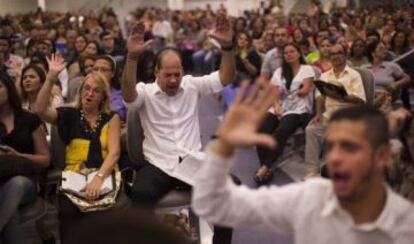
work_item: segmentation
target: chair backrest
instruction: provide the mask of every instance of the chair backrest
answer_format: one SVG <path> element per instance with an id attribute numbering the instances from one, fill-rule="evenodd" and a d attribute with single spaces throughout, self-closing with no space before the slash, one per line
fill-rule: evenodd
<path id="1" fill-rule="evenodd" d="M 360 75 L 362 79 L 364 87 L 366 98 L 366 103 L 369 105 L 374 105 L 374 99 L 375 89 L 374 78 L 372 72 L 369 70 L 361 68 L 355 68 L 355 69 Z"/>
<path id="2" fill-rule="evenodd" d="M 135 163 L 141 163 L 144 161 L 143 148 L 144 133 L 141 125 L 141 121 L 139 115 L 138 109 L 128 109 L 127 116 L 127 137 L 126 141 L 127 153 L 130 160 Z"/>
<path id="3" fill-rule="evenodd" d="M 317 68 L 313 66 L 311 67 L 313 68 L 315 75 L 315 80 L 319 79 L 321 75 L 321 71 Z"/>
<path id="4" fill-rule="evenodd" d="M 50 137 L 50 141 L 51 159 L 51 163 L 53 168 L 64 169 L 65 167 L 65 145 L 61 140 L 58 131 L 57 126 L 51 126 Z"/>

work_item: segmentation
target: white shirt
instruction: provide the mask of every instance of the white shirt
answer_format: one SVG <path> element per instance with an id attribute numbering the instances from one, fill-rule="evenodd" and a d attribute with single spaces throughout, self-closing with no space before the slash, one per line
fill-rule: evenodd
<path id="1" fill-rule="evenodd" d="M 414 244 L 414 206 L 387 187 L 387 198 L 384 208 L 376 221 L 372 223 L 360 225 L 355 224 L 350 214 L 341 207 L 333 191 L 332 183 L 328 179 L 316 178 L 300 183 L 296 183 L 281 187 L 275 186 L 250 189 L 245 186 L 237 186 L 229 179 L 228 174 L 234 158 L 226 160 L 214 154 L 208 149 L 206 161 L 196 177 L 193 192 L 193 208 L 198 215 L 213 223 L 226 226 L 243 227 L 255 230 L 277 232 L 290 236 L 298 244 L 392 244 Z"/>
<path id="2" fill-rule="evenodd" d="M 315 77 L 315 73 L 312 67 L 308 65 L 301 65 L 299 71 L 293 79 L 291 85 L 289 92 L 286 88 L 286 80 L 282 76 L 282 68 L 278 68 L 274 73 L 271 79 L 272 84 L 278 87 L 280 94 L 280 98 L 282 109 L 282 116 L 289 114 L 302 114 L 307 113 L 311 114 L 313 109 L 313 87 L 305 97 L 300 97 L 294 93 L 289 93 L 291 91 L 299 89 L 303 83 L 304 79 L 311 78 L 313 79 Z"/>
<path id="3" fill-rule="evenodd" d="M 333 69 L 328 70 L 321 75 L 320 79 L 326 82 L 335 84 L 336 85 L 342 85 L 346 90 L 348 95 L 356 96 L 366 102 L 366 96 L 364 87 L 362 79 L 359 73 L 355 70 L 346 65 L 344 69 L 338 77 L 334 73 Z M 329 119 L 334 112 L 339 110 L 343 108 L 351 106 L 352 104 L 339 101 L 329 97 L 326 97 L 325 104 L 325 111 L 323 115 L 325 118 Z M 321 96 L 321 95 L 317 89 L 315 97 Z"/>
<path id="4" fill-rule="evenodd" d="M 170 38 L 173 33 L 173 31 L 170 22 L 169 22 L 165 20 L 161 21 L 156 21 L 153 26 L 152 31 L 153 35 L 155 36 L 162 37 L 166 39 Z"/>
<path id="5" fill-rule="evenodd" d="M 68 70 L 65 68 L 60 72 L 58 76 L 58 80 L 60 81 L 62 89 L 62 95 L 65 99 L 67 97 L 68 93 L 68 83 L 69 77 Z"/>
<path id="6" fill-rule="evenodd" d="M 138 94 L 136 100 L 129 104 L 124 102 L 128 109 L 139 109 L 139 114 L 145 137 L 143 144 L 144 157 L 148 161 L 168 174 L 170 174 L 179 161 L 179 157 L 184 158 L 191 151 L 201 151 L 200 131 L 198 113 L 198 103 L 200 95 L 217 93 L 221 91 L 223 87 L 220 80 L 218 71 L 202 77 L 183 76 L 180 88 L 175 96 L 169 96 L 160 90 L 157 82 L 147 84 L 139 83 L 135 86 Z"/>

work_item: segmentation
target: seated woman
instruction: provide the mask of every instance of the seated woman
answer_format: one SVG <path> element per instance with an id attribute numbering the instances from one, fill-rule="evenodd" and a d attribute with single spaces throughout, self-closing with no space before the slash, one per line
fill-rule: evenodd
<path id="1" fill-rule="evenodd" d="M 22 72 L 22 76 L 20 84 L 21 87 L 22 107 L 30 111 L 31 111 L 40 90 L 42 86 L 46 79 L 46 75 L 44 70 L 36 65 L 30 64 L 24 68 Z M 54 84 L 52 91 L 49 101 L 49 106 L 56 108 L 63 103 L 63 99 L 61 95 L 60 89 Z"/>
<path id="2" fill-rule="evenodd" d="M 383 42 L 379 41 L 374 41 L 369 44 L 367 48 L 368 56 L 370 63 L 361 67 L 371 70 L 374 76 L 375 89 L 376 89 L 374 104 L 384 112 L 390 111 L 393 104 L 392 103 L 398 96 L 402 87 L 410 83 L 410 78 L 402 69 L 398 64 L 384 61 L 386 56 L 387 50 Z"/>
<path id="3" fill-rule="evenodd" d="M 80 58 L 79 63 L 80 72 L 79 76 L 77 76 L 68 81 L 68 87 L 67 102 L 69 103 L 74 102 L 80 86 L 86 76 L 92 72 L 93 72 L 93 67 L 95 63 L 96 56 L 92 55 L 87 55 L 87 56 Z"/>
<path id="4" fill-rule="evenodd" d="M 332 45 L 331 41 L 327 38 L 326 38 L 322 40 L 321 41 L 319 47 L 320 58 L 314 61 L 313 61 L 311 65 L 319 69 L 322 74 L 332 68 L 332 64 L 331 64 L 329 55 L 329 51 Z"/>
<path id="5" fill-rule="evenodd" d="M 84 81 L 81 85 L 78 94 L 78 99 L 74 107 L 62 107 L 55 109 L 47 106 L 53 83 L 56 78 L 58 73 L 66 66 L 63 57 L 59 54 L 53 54 L 49 63 L 49 73 L 37 99 L 35 109 L 41 119 L 57 126 L 60 138 L 66 146 L 65 163 L 66 163 L 65 170 L 72 171 L 78 171 L 84 168 L 94 168 L 98 169 L 98 173 L 86 186 L 84 190 L 87 199 L 93 202 L 99 198 L 103 181 L 113 170 L 117 170 L 117 164 L 120 154 L 120 120 L 118 115 L 110 110 L 110 90 L 108 83 L 103 75 L 97 72 L 93 72 L 85 77 Z M 63 197 L 60 200 L 60 215 L 62 240 L 66 238 L 72 228 L 84 219 L 90 217 L 89 213 L 81 213 L 67 198 Z"/>
<path id="6" fill-rule="evenodd" d="M 351 67 L 358 68 L 362 66 L 370 63 L 366 54 L 366 49 L 367 47 L 365 42 L 363 39 L 357 38 L 359 39 L 354 40 L 351 46 L 350 51 L 350 55 L 348 63 Z"/>
<path id="7" fill-rule="evenodd" d="M 283 58 L 282 67 L 277 69 L 272 76 L 271 83 L 278 87 L 278 97 L 275 102 L 274 111 L 270 110 L 259 130 L 264 133 L 272 134 L 278 143 L 276 149 L 270 149 L 266 147 L 258 146 L 257 151 L 261 166 L 257 171 L 254 177 L 255 182 L 260 185 L 269 182 L 272 177 L 272 173 L 271 168 L 273 164 L 282 154 L 287 140 L 298 128 L 306 126 L 311 117 L 313 105 L 313 82 L 315 75 L 313 68 L 305 63 L 299 49 L 296 45 L 291 43 L 286 45 L 283 49 Z"/>
<path id="8" fill-rule="evenodd" d="M 232 84 L 226 86 L 222 91 L 222 95 L 225 109 L 229 107 L 233 100 L 235 96 L 238 85 L 242 79 L 249 79 L 253 80 L 259 76 L 262 63 L 261 57 L 253 47 L 252 44 L 252 39 L 247 32 L 241 32 L 237 34 L 236 59 L 236 66 L 237 76 L 236 81 Z"/>
<path id="9" fill-rule="evenodd" d="M 20 229 L 18 207 L 29 203 L 35 200 L 37 192 L 35 179 L 28 178 L 35 175 L 30 173 L 32 167 L 37 168 L 47 167 L 50 160 L 50 155 L 47 144 L 45 132 L 40 119 L 35 115 L 27 112 L 22 109 L 21 103 L 14 83 L 6 73 L 0 71 L 0 141 L 1 145 L 0 152 L 0 162 L 1 166 L 0 177 L 0 243 L 27 243 Z M 16 172 L 16 168 L 10 169 L 12 171 L 8 173 L 6 165 L 11 162 L 4 162 L 12 159 L 16 159 L 12 162 L 20 165 L 21 172 Z"/>
<path id="10" fill-rule="evenodd" d="M 109 83 L 110 87 L 110 102 L 112 110 L 118 114 L 122 121 L 126 121 L 126 109 L 123 103 L 120 84 L 118 78 L 117 68 L 115 59 L 109 55 L 102 55 L 97 57 L 95 61 L 93 70 L 102 74 L 106 78 Z"/>

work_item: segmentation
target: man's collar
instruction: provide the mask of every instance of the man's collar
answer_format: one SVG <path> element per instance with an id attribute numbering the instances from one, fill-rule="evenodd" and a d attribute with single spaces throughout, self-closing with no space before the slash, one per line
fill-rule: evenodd
<path id="1" fill-rule="evenodd" d="M 397 219 L 398 217 L 395 212 L 397 205 L 395 205 L 395 201 L 399 201 L 396 198 L 396 194 L 390 189 L 388 185 L 385 185 L 386 189 L 386 200 L 383 208 L 380 215 L 375 221 L 371 223 L 367 223 L 360 225 L 353 225 L 354 229 L 364 232 L 370 232 L 378 229 L 382 231 L 388 235 L 392 238 L 397 238 L 393 235 L 393 231 L 397 223 Z M 336 213 L 343 213 L 348 214 L 352 221 L 352 216 L 344 209 L 341 206 L 338 199 L 335 194 L 332 187 L 331 187 L 324 204 L 320 213 L 321 217 L 328 217 L 333 215 Z"/>
<path id="2" fill-rule="evenodd" d="M 340 76 L 343 76 L 341 75 L 345 73 L 349 73 L 349 72 L 351 68 L 346 64 L 343 70 L 340 74 Z M 334 68 L 332 68 L 328 71 L 330 75 L 335 75 Z"/>
<path id="3" fill-rule="evenodd" d="M 162 91 L 158 83 L 158 79 L 156 79 L 153 84 L 153 95 L 157 95 L 164 94 L 166 95 L 166 93 Z M 177 94 L 182 91 L 184 91 L 184 89 L 182 85 L 182 83 L 181 83 L 179 88 L 177 92 Z"/>

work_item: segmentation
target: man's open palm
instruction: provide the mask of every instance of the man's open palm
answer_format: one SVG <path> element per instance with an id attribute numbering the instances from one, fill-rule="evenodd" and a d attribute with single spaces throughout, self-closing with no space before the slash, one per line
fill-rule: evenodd
<path id="1" fill-rule="evenodd" d="M 145 42 L 144 41 L 145 26 L 143 22 L 139 22 L 133 26 L 131 33 L 127 40 L 127 48 L 128 52 L 135 54 L 140 54 L 151 45 L 153 44 L 154 40 L 149 40 Z"/>
<path id="2" fill-rule="evenodd" d="M 248 85 L 248 82 L 243 82 L 237 94 L 234 102 L 229 109 L 217 131 L 219 138 L 234 147 L 256 145 L 258 144 L 270 147 L 274 147 L 276 143 L 270 135 L 262 134 L 258 133 L 257 130 L 267 111 L 274 101 L 276 96 L 276 87 L 259 81 L 249 90 L 247 89 Z M 245 95 L 247 91 L 249 94 Z"/>

